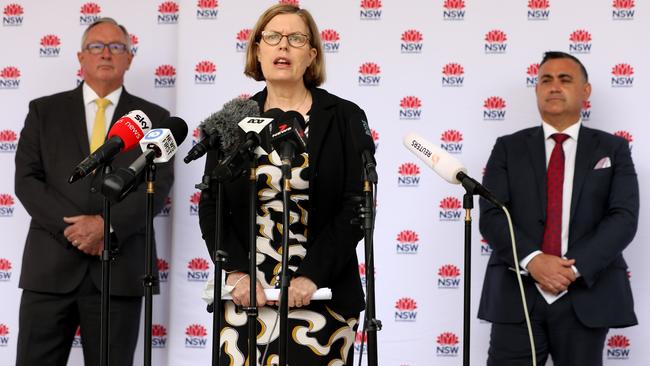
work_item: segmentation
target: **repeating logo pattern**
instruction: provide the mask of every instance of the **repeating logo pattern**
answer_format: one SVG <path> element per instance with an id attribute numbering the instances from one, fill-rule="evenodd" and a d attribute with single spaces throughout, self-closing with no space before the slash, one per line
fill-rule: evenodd
<path id="1" fill-rule="evenodd" d="M 176 2 L 172 1 L 165 1 L 158 6 L 158 11 L 157 20 L 158 24 L 177 24 L 179 17 L 179 6 Z"/>
<path id="2" fill-rule="evenodd" d="M 164 64 L 157 67 L 155 71 L 154 87 L 159 88 L 171 88 L 175 86 L 176 82 L 176 68 L 168 64 Z"/>
<path id="3" fill-rule="evenodd" d="M 622 335 L 613 335 L 608 338 L 607 343 L 606 355 L 607 359 L 618 360 L 625 360 L 629 359 L 630 355 L 630 347 L 631 345 L 629 340 L 626 336 Z"/>
<path id="4" fill-rule="evenodd" d="M 462 87 L 464 82 L 464 74 L 465 72 L 464 67 L 460 64 L 455 62 L 451 62 L 442 67 L 442 87 Z"/>
<path id="5" fill-rule="evenodd" d="M 7 282 L 11 280 L 12 271 L 12 264 L 8 259 L 4 258 L 0 258 L 0 282 Z"/>
<path id="6" fill-rule="evenodd" d="M 569 37 L 570 42 L 569 47 L 569 52 L 575 54 L 587 54 L 591 52 L 592 44 L 592 37 L 590 32 L 584 29 L 578 29 L 571 33 Z"/>
<path id="7" fill-rule="evenodd" d="M 422 110 L 421 111 L 422 104 L 421 99 L 416 96 L 406 96 L 401 99 L 400 103 L 399 118 L 402 120 L 421 120 Z"/>
<path id="8" fill-rule="evenodd" d="M 197 191 L 192 194 L 190 198 L 190 215 L 193 216 L 197 216 L 198 214 L 198 204 L 200 200 L 201 195 L 201 191 Z"/>
<path id="9" fill-rule="evenodd" d="M 382 12 L 382 5 L 381 0 L 361 0 L 360 8 L 360 20 L 381 20 Z"/>
<path id="10" fill-rule="evenodd" d="M 14 197 L 10 194 L 6 194 L 2 193 L 4 194 L 0 194 L 0 218 L 3 217 L 12 217 L 14 214 L 15 207 L 14 209 L 15 202 Z"/>
<path id="11" fill-rule="evenodd" d="M 359 68 L 359 74 L 358 81 L 360 86 L 379 86 L 381 79 L 381 70 L 379 65 L 373 62 L 367 62 L 362 64 Z"/>
<path id="12" fill-rule="evenodd" d="M 168 282 L 169 276 L 169 269 L 170 267 L 168 262 L 164 259 L 158 258 L 157 261 L 157 267 L 159 274 L 159 280 L 161 283 Z"/>
<path id="13" fill-rule="evenodd" d="M 417 304 L 415 300 L 409 297 L 403 297 L 396 301 L 395 306 L 395 321 L 400 322 L 415 322 L 417 319 Z"/>
<path id="14" fill-rule="evenodd" d="M 80 9 L 80 14 L 81 14 L 79 19 L 80 25 L 85 26 L 90 25 L 101 17 L 100 12 L 101 14 L 101 7 L 97 3 L 89 2 L 82 5 Z"/>
<path id="15" fill-rule="evenodd" d="M 10 334 L 10 330 L 8 326 L 2 323 L 0 323 L 0 347 L 7 347 L 9 344 L 10 339 L 9 334 Z"/>
<path id="16" fill-rule="evenodd" d="M 612 20 L 634 20 L 635 12 L 635 0 L 613 0 L 612 5 Z"/>
<path id="17" fill-rule="evenodd" d="M 195 84 L 214 84 L 216 79 L 216 73 L 217 69 L 215 64 L 210 61 L 204 60 L 196 64 L 195 69 L 195 73 L 194 77 Z"/>
<path id="18" fill-rule="evenodd" d="M 14 66 L 7 66 L 0 70 L 0 89 L 18 89 L 20 84 L 20 80 L 21 74 L 20 70 Z"/>
<path id="19" fill-rule="evenodd" d="M 44 35 L 40 40 L 40 44 L 39 55 L 41 57 L 59 57 L 61 49 L 61 42 L 60 38 L 56 35 L 52 34 Z"/>
<path id="20" fill-rule="evenodd" d="M 457 130 L 446 130 L 441 135 L 441 143 L 440 147 L 450 153 L 454 154 L 458 154 L 462 153 L 463 143 L 462 145 L 463 137 L 461 132 Z"/>
<path id="21" fill-rule="evenodd" d="M 438 270 L 438 288 L 443 289 L 458 289 L 460 286 L 460 276 L 461 274 L 460 269 L 456 266 L 451 264 L 447 264 L 442 266 Z"/>
<path id="22" fill-rule="evenodd" d="M 14 153 L 17 148 L 17 142 L 18 138 L 17 133 L 11 130 L 0 130 L 0 153 Z"/>
<path id="23" fill-rule="evenodd" d="M 210 268 L 210 264 L 206 259 L 197 257 L 192 259 L 188 262 L 187 269 L 188 267 L 187 276 L 187 280 L 191 282 L 205 282 L 208 280 Z"/>
<path id="24" fill-rule="evenodd" d="M 443 332 L 437 337 L 436 342 L 437 343 L 436 350 L 436 355 L 439 357 L 458 357 L 460 349 L 459 343 L 460 343 L 459 337 L 455 334 L 451 332 Z"/>
<path id="25" fill-rule="evenodd" d="M 611 82 L 611 87 L 633 87 L 634 81 L 634 68 L 630 64 L 624 63 L 619 63 L 612 67 L 611 75 L 612 73 Z"/>
<path id="26" fill-rule="evenodd" d="M 465 16 L 465 0 L 445 0 L 443 4 L 443 19 L 450 21 L 460 21 L 464 20 Z"/>
<path id="27" fill-rule="evenodd" d="M 462 203 L 458 198 L 454 197 L 445 197 L 440 201 L 439 206 L 440 209 L 439 214 L 439 220 L 444 222 L 445 221 L 460 221 L 462 216 Z"/>
<path id="28" fill-rule="evenodd" d="M 414 231 L 410 230 L 403 230 L 398 234 L 396 239 L 397 243 L 396 246 L 396 250 L 397 254 L 417 254 L 419 249 L 419 238 L 418 234 Z"/>
<path id="29" fill-rule="evenodd" d="M 160 324 L 152 324 L 152 348 L 165 348 L 167 343 L 167 331 L 166 327 Z"/>
<path id="30" fill-rule="evenodd" d="M 249 39 L 251 35 L 252 29 L 248 28 L 244 28 L 239 31 L 236 35 L 236 47 L 235 47 L 237 52 L 245 52 L 247 48 Z"/>
<path id="31" fill-rule="evenodd" d="M 323 29 L 320 34 L 324 53 L 338 53 L 340 49 L 340 45 L 341 39 L 340 34 L 336 30 L 332 29 Z"/>
<path id="32" fill-rule="evenodd" d="M 205 348 L 207 344 L 207 332 L 206 328 L 202 325 L 198 324 L 191 324 L 186 328 L 185 333 L 185 348 Z"/>
<path id="33" fill-rule="evenodd" d="M 526 86 L 529 87 L 535 87 L 537 83 L 538 79 L 538 76 L 540 65 L 539 63 L 533 63 L 528 66 L 526 70 Z"/>
<path id="34" fill-rule="evenodd" d="M 398 169 L 398 186 L 403 187 L 416 187 L 419 185 L 420 177 L 420 168 L 415 164 L 410 162 L 401 164 Z"/>
<path id="35" fill-rule="evenodd" d="M 423 36 L 421 32 L 414 29 L 410 29 L 402 33 L 401 38 L 401 53 L 413 54 L 417 54 L 422 52 L 423 42 Z"/>
<path id="36" fill-rule="evenodd" d="M 505 119 L 506 115 L 506 101 L 502 97 L 498 96 L 492 96 L 485 99 L 483 105 L 484 109 L 483 114 L 483 119 L 487 121 L 500 121 Z"/>
<path id="37" fill-rule="evenodd" d="M 484 39 L 485 41 L 484 50 L 486 54 L 502 54 L 506 53 L 507 49 L 507 42 L 508 38 L 506 33 L 501 30 L 496 29 L 490 31 L 485 35 Z"/>
<path id="38" fill-rule="evenodd" d="M 5 6 L 3 10 L 3 26 L 22 26 L 24 19 L 23 15 L 24 13 L 24 8 L 19 4 L 14 3 L 10 3 Z"/>
<path id="39" fill-rule="evenodd" d="M 217 19 L 218 13 L 219 12 L 218 7 L 218 0 L 198 0 L 196 12 L 196 18 L 200 20 L 212 20 Z"/>
<path id="40" fill-rule="evenodd" d="M 550 4 L 549 0 L 528 0 L 528 10 L 527 14 L 528 20 L 548 20 L 550 13 Z"/>

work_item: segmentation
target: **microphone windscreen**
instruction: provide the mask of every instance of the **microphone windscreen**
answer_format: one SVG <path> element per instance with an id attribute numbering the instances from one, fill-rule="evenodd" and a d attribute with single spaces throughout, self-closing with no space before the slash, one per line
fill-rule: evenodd
<path id="1" fill-rule="evenodd" d="M 437 146 L 418 135 L 414 133 L 410 133 L 405 136 L 403 140 L 405 147 L 409 150 L 444 179 L 450 183 L 455 184 L 461 184 L 457 177 L 459 172 L 467 173 L 462 163 L 452 156 L 446 151 Z"/>
<path id="2" fill-rule="evenodd" d="M 108 139 L 116 136 L 122 140 L 124 146 L 122 151 L 128 150 L 138 145 L 138 143 L 150 129 L 151 123 L 145 113 L 139 110 L 133 110 L 116 121 L 108 132 Z"/>
<path id="3" fill-rule="evenodd" d="M 259 107 L 256 101 L 249 99 L 236 98 L 224 104 L 222 109 L 206 118 L 199 126 L 205 135 L 212 136 L 217 132 L 219 136 L 219 141 L 222 151 L 229 153 L 236 148 L 243 139 L 238 124 L 239 121 L 246 117 L 256 117 L 260 115 Z"/>

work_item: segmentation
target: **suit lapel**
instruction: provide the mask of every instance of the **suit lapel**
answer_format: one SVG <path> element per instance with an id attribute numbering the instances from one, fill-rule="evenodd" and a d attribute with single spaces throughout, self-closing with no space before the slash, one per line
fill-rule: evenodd
<path id="1" fill-rule="evenodd" d="M 578 200 L 587 174 L 592 165 L 592 155 L 594 151 L 596 151 L 598 143 L 595 135 L 587 128 L 581 126 L 579 133 L 576 153 L 574 174 L 570 213 L 570 224 L 572 221 L 575 213 Z"/>
<path id="2" fill-rule="evenodd" d="M 70 100 L 69 111 L 71 111 L 71 118 L 67 119 L 67 123 L 71 124 L 70 129 L 73 133 L 78 145 L 80 149 L 80 156 L 83 156 L 80 160 L 89 155 L 90 153 L 89 139 L 87 130 L 87 126 L 83 96 L 82 85 L 73 90 L 70 95 Z"/>
<path id="3" fill-rule="evenodd" d="M 127 92 L 125 88 L 123 88 L 121 95 L 112 118 L 111 124 L 111 128 L 115 122 L 120 118 L 126 114 L 131 111 L 131 106 L 132 102 L 131 95 Z"/>
<path id="4" fill-rule="evenodd" d="M 536 183 L 542 217 L 546 218 L 546 160 L 544 134 L 541 126 L 532 130 L 528 137 L 527 145 L 531 161 L 530 162 L 535 174 L 535 181 Z"/>
<path id="5" fill-rule="evenodd" d="M 331 123 L 334 118 L 334 108 L 328 108 L 333 104 L 331 99 L 327 93 L 320 89 L 312 88 L 311 90 L 313 102 L 310 115 L 309 130 L 307 149 L 308 154 L 309 154 L 310 166 L 316 167 L 320 156 L 320 151 L 324 139 Z"/>

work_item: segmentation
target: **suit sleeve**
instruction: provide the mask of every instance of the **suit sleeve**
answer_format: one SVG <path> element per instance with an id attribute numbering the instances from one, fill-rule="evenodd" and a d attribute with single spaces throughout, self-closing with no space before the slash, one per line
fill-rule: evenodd
<path id="1" fill-rule="evenodd" d="M 364 146 L 358 142 L 362 139 L 371 137 L 364 135 L 353 136 L 354 131 L 359 131 L 363 129 L 349 128 L 348 123 L 361 123 L 367 120 L 365 113 L 357 106 L 349 118 L 345 118 L 344 153 L 345 171 L 342 179 L 343 187 L 343 194 L 338 209 L 309 248 L 296 274 L 308 277 L 319 287 L 326 287 L 337 281 L 350 261 L 356 258 L 356 246 L 364 236 L 359 224 L 353 224 L 351 220 L 358 218 L 357 207 L 360 203 L 359 199 L 363 197 L 362 163 L 360 155 L 354 146 Z M 320 196 L 319 199 L 329 199 Z"/>
<path id="2" fill-rule="evenodd" d="M 606 213 L 600 222 L 590 234 L 573 242 L 566 253 L 566 257 L 576 259 L 576 266 L 588 285 L 591 286 L 597 281 L 599 273 L 612 263 L 622 252 L 633 239 L 637 229 L 639 209 L 639 190 L 637 178 L 629 147 L 626 141 L 621 141 L 615 150 L 612 166 L 613 170 L 607 205 Z"/>
<path id="3" fill-rule="evenodd" d="M 498 257 L 510 266 L 514 268 L 514 260 L 512 250 L 510 231 L 505 213 L 502 209 L 481 198 L 479 202 L 480 208 L 479 228 L 481 233 L 491 246 Z M 511 177 L 516 177 L 516 173 L 509 163 L 510 159 L 504 138 L 498 138 L 487 163 L 483 180 L 483 185 L 489 190 L 508 208 L 510 207 L 512 189 L 511 184 L 515 183 Z M 536 242 L 517 226 L 515 218 L 513 218 L 513 225 L 517 247 L 517 254 L 519 262 L 534 251 L 539 249 L 540 243 Z"/>
<path id="4" fill-rule="evenodd" d="M 48 183 L 48 176 L 43 156 L 46 152 L 42 151 L 42 139 L 47 138 L 43 135 L 42 124 L 45 123 L 41 104 L 33 100 L 29 105 L 29 109 L 24 126 L 21 132 L 15 158 L 15 191 L 23 206 L 35 222 L 60 240 L 66 242 L 62 235 L 63 230 L 68 226 L 63 220 L 62 216 L 80 215 L 84 213 L 77 205 L 67 198 L 52 185 Z"/>

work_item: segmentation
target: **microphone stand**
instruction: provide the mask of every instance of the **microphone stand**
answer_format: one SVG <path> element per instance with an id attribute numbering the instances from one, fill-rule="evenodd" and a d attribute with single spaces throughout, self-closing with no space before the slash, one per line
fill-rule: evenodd
<path id="1" fill-rule="evenodd" d="M 364 184 L 364 202 L 360 210 L 361 226 L 364 231 L 364 245 L 366 273 L 366 308 L 364 320 L 364 327 L 362 332 L 362 339 L 367 338 L 368 344 L 368 366 L 378 366 L 378 347 L 377 332 L 381 330 L 382 324 L 380 320 L 376 319 L 375 297 L 374 258 L 374 234 L 374 211 L 375 203 L 373 197 L 372 183 L 367 170 L 363 168 Z M 361 348 L 361 355 L 363 352 L 363 348 Z M 367 337 L 363 337 L 364 332 Z"/>
<path id="2" fill-rule="evenodd" d="M 109 366 L 109 351 L 110 347 L 109 343 L 110 333 L 110 283 L 111 271 L 110 264 L 113 259 L 111 247 L 110 216 L 110 211 L 111 204 L 109 199 L 104 197 L 103 209 L 104 227 L 103 225 L 104 237 L 104 248 L 101 255 L 102 269 L 101 286 L 100 327 L 100 366 Z M 110 163 L 106 163 L 102 169 L 103 178 L 112 172 L 112 168 Z"/>
<path id="3" fill-rule="evenodd" d="M 283 164 L 282 173 L 282 189 L 283 211 L 282 251 L 281 267 L 280 306 L 279 353 L 279 366 L 287 366 L 288 348 L 288 291 L 290 279 L 288 272 L 289 250 L 288 246 L 289 236 L 290 210 L 289 209 L 289 197 L 291 190 L 290 182 L 291 178 L 291 166 Z M 289 163 L 293 159 L 288 159 Z"/>
<path id="4" fill-rule="evenodd" d="M 249 218 L 249 276 L 250 284 L 249 291 L 250 305 L 242 309 L 247 313 L 248 337 L 249 344 L 248 348 L 249 354 L 249 365 L 257 365 L 257 320 L 258 312 L 256 290 L 257 275 L 256 258 L 256 241 L 257 237 L 256 214 L 257 191 L 256 182 L 256 173 L 257 157 L 251 152 L 249 152 L 250 159 L 249 162 Z"/>
<path id="5" fill-rule="evenodd" d="M 215 178 L 217 194 L 215 198 L 216 202 L 215 233 L 214 247 L 211 254 L 215 267 L 213 293 L 213 303 L 208 307 L 208 311 L 212 311 L 213 314 L 212 319 L 213 337 L 212 346 L 212 359 L 211 365 L 218 366 L 220 355 L 220 338 L 222 302 L 221 300 L 222 294 L 222 271 L 224 263 L 227 261 L 228 253 L 222 250 L 223 236 L 223 181 Z M 212 182 L 211 175 L 207 174 L 203 176 L 202 182 L 194 187 L 202 191 L 213 192 L 209 189 Z M 217 149 L 217 163 L 220 159 L 220 150 Z"/>
<path id="6" fill-rule="evenodd" d="M 463 366 L 469 366 L 470 362 L 470 338 L 471 286 L 471 243 L 472 223 L 471 210 L 473 207 L 473 194 L 466 186 L 466 192 L 463 197 L 463 208 L 465 209 L 464 242 L 464 268 L 465 272 L 464 279 L 464 293 L 463 322 Z"/>
<path id="7" fill-rule="evenodd" d="M 154 186 L 156 170 L 156 165 L 152 163 L 153 155 L 148 155 L 151 157 L 147 159 L 146 178 L 146 212 L 145 219 L 146 223 L 145 234 L 145 274 L 143 282 L 145 298 L 144 335 L 144 366 L 150 366 L 152 354 L 152 317 L 153 295 L 153 287 L 158 285 L 159 281 L 157 277 L 153 276 L 153 263 L 154 232 L 153 228 L 154 208 L 154 195 L 155 191 Z"/>

